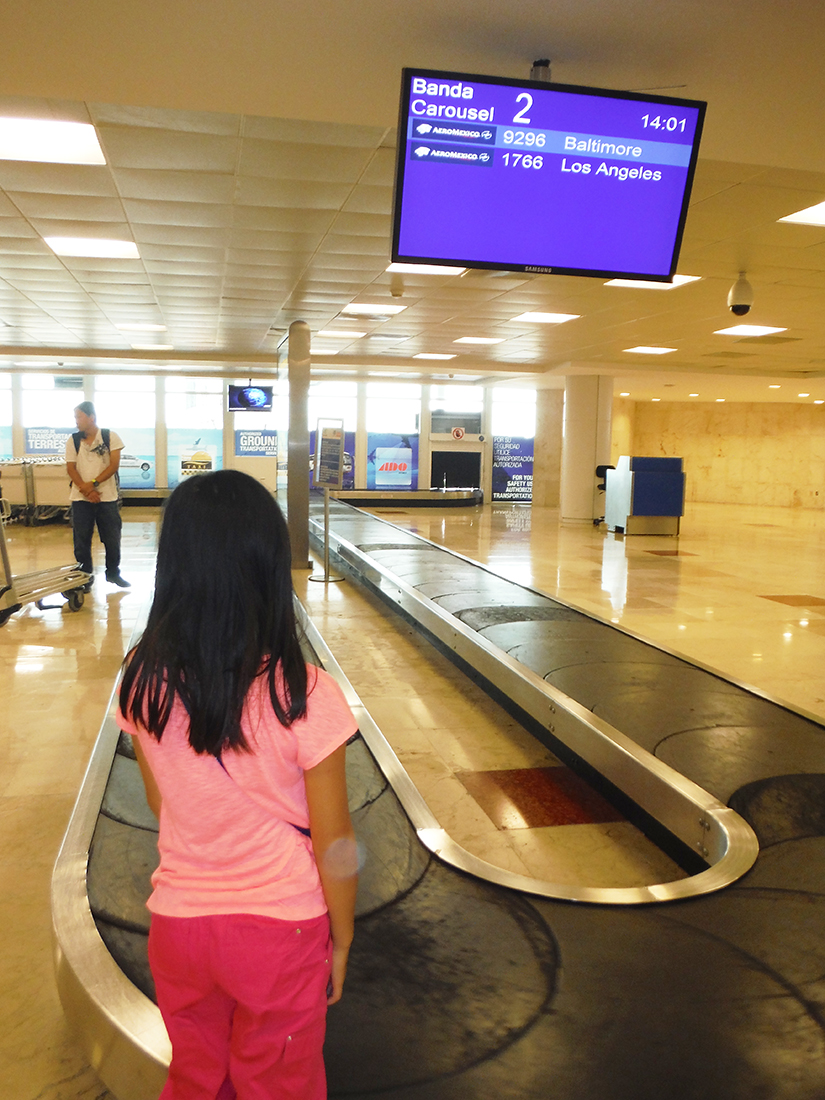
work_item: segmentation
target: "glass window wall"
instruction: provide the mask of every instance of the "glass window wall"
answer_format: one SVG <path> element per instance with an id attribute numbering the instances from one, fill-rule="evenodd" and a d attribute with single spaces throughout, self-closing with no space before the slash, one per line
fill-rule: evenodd
<path id="1" fill-rule="evenodd" d="M 113 430 L 119 435 L 124 445 L 121 455 L 119 472 L 121 489 L 154 489 L 157 483 L 156 474 L 155 427 L 156 413 L 156 381 L 155 376 L 122 374 L 101 375 L 95 378 L 94 400 L 98 424 Z"/>
<path id="2" fill-rule="evenodd" d="M 0 460 L 6 460 L 13 457 L 12 434 L 12 410 L 11 375 L 0 375 Z"/>
<path id="3" fill-rule="evenodd" d="M 165 415 L 167 428 L 168 486 L 174 489 L 184 477 L 223 468 L 223 422 L 225 385 L 222 379 L 186 377 L 166 378 Z"/>
<path id="4" fill-rule="evenodd" d="M 532 500 L 532 488 L 536 410 L 536 390 L 525 389 L 495 388 L 492 395 L 493 476 L 492 493 L 494 501 L 528 502 Z"/>
<path id="5" fill-rule="evenodd" d="M 319 381 L 310 383 L 308 410 L 311 460 L 314 461 L 318 421 L 343 421 L 344 436 L 343 489 L 352 489 L 354 485 L 354 472 L 357 420 L 357 403 L 358 383 L 341 380 Z"/>
<path id="6" fill-rule="evenodd" d="M 367 456 L 367 488 L 372 489 L 397 489 L 416 490 L 419 484 L 419 432 L 421 405 L 421 385 L 406 383 L 368 383 L 366 393 Z"/>
<path id="7" fill-rule="evenodd" d="M 81 379 L 45 374 L 30 374 L 22 377 L 22 425 L 24 429 L 24 450 L 27 455 L 36 456 L 55 455 L 64 456 L 66 441 L 76 429 L 73 409 L 84 400 L 84 392 Z"/>

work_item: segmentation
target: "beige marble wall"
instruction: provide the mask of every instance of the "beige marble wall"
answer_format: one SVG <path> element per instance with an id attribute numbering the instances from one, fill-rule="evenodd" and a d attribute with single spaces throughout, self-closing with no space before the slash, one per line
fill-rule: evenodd
<path id="1" fill-rule="evenodd" d="M 633 441 L 634 423 L 637 402 L 624 398 L 614 398 L 613 404 L 612 423 L 611 454 L 610 462 L 615 466 L 619 456 L 635 454 Z"/>
<path id="2" fill-rule="evenodd" d="M 562 433 L 564 390 L 537 390 L 536 431 L 534 446 L 534 464 L 532 496 L 534 506 L 559 507 L 560 500 Z"/>
<path id="3" fill-rule="evenodd" d="M 632 448 L 621 452 L 642 455 L 682 456 L 687 474 L 687 500 L 701 502 L 751 504 L 825 510 L 825 406 L 785 404 L 709 403 L 637 403 L 633 419 Z M 616 438 L 616 422 L 614 418 L 614 442 Z"/>

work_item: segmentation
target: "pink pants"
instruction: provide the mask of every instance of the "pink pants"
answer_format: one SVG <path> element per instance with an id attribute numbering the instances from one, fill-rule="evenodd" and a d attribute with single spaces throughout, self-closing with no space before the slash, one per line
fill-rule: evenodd
<path id="1" fill-rule="evenodd" d="M 156 986 L 158 1004 L 172 1044 L 173 1054 L 169 1077 L 159 1100 L 302 1100 L 325 1100 L 327 1093 L 323 1057 L 327 988 L 331 967 L 328 916 L 296 923 L 251 915 L 221 915 L 186 918 L 152 916 L 149 943 L 149 959 Z"/>

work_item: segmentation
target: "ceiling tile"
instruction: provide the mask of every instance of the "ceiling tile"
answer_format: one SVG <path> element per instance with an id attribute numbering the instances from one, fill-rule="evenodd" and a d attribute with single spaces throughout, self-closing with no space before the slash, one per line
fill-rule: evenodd
<path id="1" fill-rule="evenodd" d="M 212 227 L 229 228 L 232 220 L 232 206 L 197 202 L 189 203 L 162 201 L 134 200 L 128 199 L 122 203 L 132 225 L 169 225 L 183 227 Z"/>
<path id="2" fill-rule="evenodd" d="M 108 163 L 114 168 L 130 168 L 162 170 L 181 170 L 233 174 L 237 162 L 240 139 L 233 137 L 164 129 L 120 127 L 107 125 L 98 125 L 98 134 Z"/>
<path id="3" fill-rule="evenodd" d="M 113 175 L 119 194 L 125 199 L 143 199 L 159 201 L 230 204 L 234 199 L 235 179 L 233 174 L 137 169 L 115 169 Z"/>
<path id="4" fill-rule="evenodd" d="M 246 138 L 242 144 L 239 167 L 240 176 L 246 177 L 338 183 L 354 183 L 359 179 L 370 161 L 371 151 L 364 149 L 271 141 L 253 140 Z"/>
<path id="5" fill-rule="evenodd" d="M 112 224 L 123 223 L 124 215 L 123 207 L 119 199 L 95 196 L 55 195 L 30 192 L 8 191 L 7 196 L 24 217 L 28 219 L 59 219 L 67 223 L 71 221 L 98 221 Z"/>

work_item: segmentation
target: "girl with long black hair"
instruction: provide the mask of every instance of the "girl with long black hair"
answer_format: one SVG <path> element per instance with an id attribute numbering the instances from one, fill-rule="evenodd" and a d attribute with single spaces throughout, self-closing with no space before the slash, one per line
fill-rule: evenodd
<path id="1" fill-rule="evenodd" d="M 173 1058 L 162 1100 L 324 1100 L 326 1087 L 322 1055 L 326 1007 L 340 999 L 352 937 L 357 859 L 345 788 L 345 745 L 357 725 L 335 681 L 303 659 L 294 612 L 287 526 L 273 497 L 258 481 L 237 471 L 221 471 L 189 478 L 172 493 L 165 508 L 159 543 L 155 594 L 144 635 L 128 657 L 120 692 L 119 725 L 132 735 L 150 806 L 158 814 L 160 863 L 152 881 L 149 955 L 160 1009 L 172 1042 Z"/>

